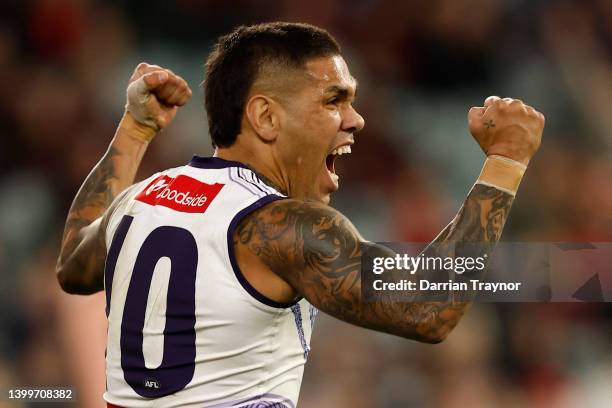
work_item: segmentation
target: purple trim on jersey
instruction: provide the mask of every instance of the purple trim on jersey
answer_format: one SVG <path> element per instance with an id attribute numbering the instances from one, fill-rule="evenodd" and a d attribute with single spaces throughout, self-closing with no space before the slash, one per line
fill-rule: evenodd
<path id="1" fill-rule="evenodd" d="M 311 304 L 309 304 L 309 315 L 311 328 L 311 332 L 313 330 L 316 318 L 318 314 L 319 310 Z"/>
<path id="2" fill-rule="evenodd" d="M 205 157 L 194 155 L 190 162 L 187 164 L 193 167 L 208 169 L 217 169 L 231 167 L 238 167 L 247 168 L 247 166 L 241 162 L 235 161 L 226 160 L 218 157 Z"/>
<path id="3" fill-rule="evenodd" d="M 252 182 L 257 184 L 261 187 L 266 190 L 268 194 L 274 194 L 278 191 L 266 183 L 259 177 L 255 171 L 251 170 L 249 173 L 252 180 Z"/>
<path id="4" fill-rule="evenodd" d="M 263 188 L 253 181 L 248 179 L 248 177 L 245 173 L 244 169 L 242 169 L 238 168 L 237 171 L 238 177 L 257 188 L 259 190 L 266 195 L 272 193 L 269 191 L 267 191 L 263 189 Z"/>
<path id="5" fill-rule="evenodd" d="M 310 349 L 304 335 L 303 325 L 302 318 L 301 309 L 300 305 L 296 303 L 295 305 L 291 307 L 291 311 L 293 312 L 295 320 L 296 326 L 301 344 L 304 352 L 304 359 L 307 360 Z"/>
<path id="6" fill-rule="evenodd" d="M 253 297 L 257 300 L 266 305 L 277 308 L 287 308 L 296 304 L 301 298 L 298 299 L 292 302 L 285 303 L 277 302 L 268 298 L 259 292 L 250 284 L 241 271 L 235 258 L 233 236 L 235 229 L 240 221 L 247 215 L 273 201 L 284 199 L 285 197 L 274 195 L 268 195 L 259 199 L 236 214 L 229 225 L 227 233 L 227 244 L 229 257 L 231 265 L 236 277 L 244 289 Z"/>
<path id="7" fill-rule="evenodd" d="M 232 174 L 232 168 L 228 168 L 228 175 L 230 179 L 231 180 L 243 188 L 250 193 L 260 197 L 263 196 L 257 190 L 253 191 L 251 188 L 247 187 L 249 185 L 248 182 L 245 186 L 245 183 L 239 181 L 243 179 L 239 178 L 236 179 Z M 238 175 L 238 171 L 236 171 L 237 176 Z M 240 169 L 235 169 L 238 170 Z"/>
<path id="8" fill-rule="evenodd" d="M 244 399 L 227 402 L 205 407 L 206 408 L 278 408 L 295 408 L 294 403 L 289 399 L 279 395 L 268 393 Z M 270 401 L 273 399 L 277 401 Z M 270 399 L 267 402 L 266 399 Z"/>

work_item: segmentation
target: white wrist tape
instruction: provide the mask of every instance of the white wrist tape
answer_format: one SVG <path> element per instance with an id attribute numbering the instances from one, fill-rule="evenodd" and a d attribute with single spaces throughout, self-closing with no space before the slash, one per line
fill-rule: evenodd
<path id="1" fill-rule="evenodd" d="M 518 167 L 523 170 L 523 172 L 527 169 L 527 165 L 518 161 L 509 158 L 504 156 L 498 155 L 491 155 L 486 158 L 501 161 L 514 166 Z"/>
<path id="2" fill-rule="evenodd" d="M 515 196 L 523 176 L 526 170 L 527 166 L 522 163 L 503 156 L 496 155 L 492 155 L 487 157 L 476 184 L 481 184 L 496 188 L 509 194 Z"/>
<path id="3" fill-rule="evenodd" d="M 143 76 L 129 85 L 127 89 L 127 101 L 125 109 L 129 112 L 136 121 L 140 123 L 148 126 L 158 131 L 159 127 L 158 125 L 149 115 L 146 105 L 151 95 L 145 82 Z"/>

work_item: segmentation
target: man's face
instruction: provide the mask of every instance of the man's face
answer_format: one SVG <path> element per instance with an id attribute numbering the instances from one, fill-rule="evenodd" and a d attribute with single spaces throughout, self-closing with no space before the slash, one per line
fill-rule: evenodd
<path id="1" fill-rule="evenodd" d="M 281 134 L 279 146 L 288 177 L 290 195 L 329 203 L 331 193 L 339 188 L 339 177 L 335 172 L 335 160 L 342 155 L 350 152 L 350 147 L 354 142 L 353 134 L 363 128 L 364 120 L 355 110 L 352 105 L 356 90 L 356 81 L 350 74 L 345 61 L 341 56 L 331 56 L 310 60 L 306 65 L 305 79 L 295 84 L 297 88 L 290 99 L 283 106 L 285 113 L 281 120 Z"/>

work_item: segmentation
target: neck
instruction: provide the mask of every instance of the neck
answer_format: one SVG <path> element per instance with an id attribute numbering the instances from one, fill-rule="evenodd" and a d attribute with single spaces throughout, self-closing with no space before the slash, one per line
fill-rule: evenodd
<path id="1" fill-rule="evenodd" d="M 244 147 L 237 143 L 227 148 L 216 148 L 214 156 L 222 159 L 240 162 L 244 164 L 258 176 L 263 182 L 285 195 L 288 195 L 288 183 L 283 179 L 281 169 L 274 160 L 272 155 L 268 154 L 260 154 Z M 271 158 L 271 160 L 267 160 L 264 158 Z"/>

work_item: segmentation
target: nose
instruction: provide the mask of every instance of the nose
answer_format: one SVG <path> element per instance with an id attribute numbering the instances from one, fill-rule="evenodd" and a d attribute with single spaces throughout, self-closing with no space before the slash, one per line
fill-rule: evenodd
<path id="1" fill-rule="evenodd" d="M 343 119 L 342 128 L 345 131 L 349 133 L 355 133 L 363 129 L 365 123 L 364 119 L 355 109 L 351 104 L 348 109 Z"/>

